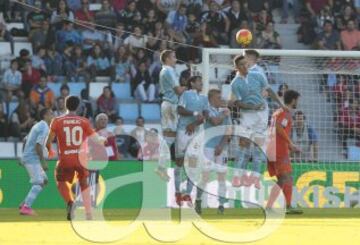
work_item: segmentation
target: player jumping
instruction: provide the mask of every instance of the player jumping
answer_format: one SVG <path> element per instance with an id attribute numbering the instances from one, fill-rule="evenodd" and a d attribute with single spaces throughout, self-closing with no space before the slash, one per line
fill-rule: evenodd
<path id="1" fill-rule="evenodd" d="M 234 64 L 237 74 L 231 83 L 232 91 L 237 100 L 233 104 L 240 109 L 241 116 L 240 123 L 237 127 L 241 136 L 239 142 L 239 148 L 237 153 L 236 168 L 238 168 L 234 171 L 233 186 L 238 187 L 242 185 L 249 186 L 253 184 L 258 188 L 260 188 L 260 178 L 261 164 L 264 154 L 261 148 L 265 142 L 268 123 L 268 118 L 269 110 L 266 101 L 263 96 L 263 91 L 267 91 L 271 99 L 275 100 L 282 108 L 286 108 L 277 95 L 269 86 L 266 77 L 261 73 L 257 71 L 253 71 L 249 72 L 247 60 L 244 56 L 240 55 L 234 58 Z M 250 147 L 251 142 L 255 142 L 256 145 L 252 153 L 253 157 L 253 171 L 248 181 L 245 170 L 242 174 L 240 179 L 240 169 L 245 169 L 250 157 L 251 152 Z"/>
<path id="2" fill-rule="evenodd" d="M 156 172 L 163 180 L 168 181 L 169 177 L 166 170 L 166 162 L 171 160 L 167 157 L 171 154 L 166 150 L 168 148 L 163 145 L 166 143 L 169 150 L 174 142 L 175 142 L 177 125 L 178 121 L 177 110 L 178 98 L 187 88 L 180 86 L 179 82 L 179 78 L 176 74 L 175 70 L 175 66 L 177 61 L 175 51 L 169 50 L 163 50 L 160 56 L 160 59 L 163 66 L 159 76 L 160 91 L 162 95 L 161 114 L 161 121 L 163 136 L 166 142 L 161 142 L 160 149 L 160 158 L 158 164 L 159 164 Z"/>
<path id="3" fill-rule="evenodd" d="M 204 150 L 205 160 L 202 172 L 200 184 L 198 184 L 197 193 L 195 204 L 195 209 L 198 214 L 201 214 L 201 207 L 203 191 L 206 190 L 206 186 L 209 180 L 210 172 L 212 170 L 216 171 L 218 180 L 218 195 L 219 199 L 218 214 L 224 214 L 224 204 L 226 201 L 225 194 L 226 196 L 226 183 L 227 161 L 227 146 L 229 141 L 231 130 L 231 126 L 230 110 L 227 108 L 220 108 L 222 104 L 221 95 L 221 91 L 216 89 L 209 90 L 208 96 L 209 104 L 208 113 L 204 127 L 205 130 L 217 126 L 223 126 L 216 129 L 222 131 L 216 132 L 221 136 L 214 137 L 207 140 L 205 131 L 205 142 L 206 142 Z M 230 125 L 228 127 L 224 126 Z"/>
<path id="4" fill-rule="evenodd" d="M 203 87 L 202 77 L 198 76 L 193 76 L 189 78 L 189 85 L 191 89 L 183 93 L 180 98 L 177 110 L 179 115 L 179 122 L 177 128 L 176 142 L 175 146 L 176 150 L 176 164 L 174 172 L 175 192 L 176 203 L 181 206 L 183 200 L 189 204 L 192 205 L 190 194 L 193 188 L 193 183 L 196 173 L 197 162 L 199 159 L 199 152 L 201 148 L 201 142 L 197 142 L 190 148 L 188 147 L 195 135 L 199 133 L 200 127 L 199 127 L 204 121 L 204 114 L 208 107 L 208 100 L 206 96 L 200 95 Z M 187 170 L 188 177 L 185 195 L 183 196 L 180 190 L 180 186 L 182 179 L 182 169 L 184 165 L 184 160 L 185 154 L 188 154 L 189 166 Z"/>
<path id="5" fill-rule="evenodd" d="M 33 203 L 48 181 L 45 171 L 49 168 L 45 159 L 48 155 L 46 147 L 46 143 L 49 131 L 49 126 L 51 121 L 53 117 L 53 112 L 49 109 L 45 108 L 40 111 L 40 117 L 41 121 L 35 124 L 28 135 L 24 148 L 22 159 L 22 163 L 26 169 L 30 177 L 30 182 L 32 186 L 29 192 L 20 207 L 20 215 L 35 215 L 35 213 L 31 207 Z"/>
<path id="6" fill-rule="evenodd" d="M 65 105 L 68 112 L 64 115 L 54 118 L 51 123 L 48 141 L 49 146 L 56 136 L 57 140 L 59 159 L 56 166 L 55 172 L 58 190 L 65 201 L 67 205 L 67 219 L 69 220 L 73 219 L 73 208 L 74 200 L 72 195 L 70 186 L 74 179 L 76 172 L 80 186 L 87 219 L 92 219 L 90 196 L 87 180 L 89 172 L 87 168 L 87 163 L 86 156 L 87 152 L 86 141 L 88 137 L 100 144 L 105 144 L 106 138 L 99 136 L 92 128 L 87 118 L 75 115 L 80 103 L 80 99 L 75 96 L 68 96 L 65 101 Z"/>
<path id="7" fill-rule="evenodd" d="M 292 117 L 290 111 L 280 108 L 273 113 L 271 124 L 271 132 L 275 132 L 275 135 L 271 134 L 268 149 L 267 148 L 269 159 L 267 167 L 270 176 L 276 176 L 278 184 L 273 187 L 266 208 L 271 209 L 281 189 L 284 194 L 286 202 L 286 214 L 301 214 L 303 211 L 291 208 L 292 189 L 293 185 L 292 176 L 292 168 L 291 166 L 289 150 L 295 151 L 299 151 L 299 148 L 292 142 L 290 137 L 292 124 Z M 289 90 L 285 92 L 284 98 L 284 102 L 288 108 L 296 109 L 300 95 L 297 91 Z"/>

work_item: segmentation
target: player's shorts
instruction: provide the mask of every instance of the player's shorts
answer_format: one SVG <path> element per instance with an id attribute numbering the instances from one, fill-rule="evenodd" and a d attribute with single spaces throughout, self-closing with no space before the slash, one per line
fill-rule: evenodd
<path id="1" fill-rule="evenodd" d="M 77 178 L 80 180 L 88 177 L 89 175 L 89 171 L 81 165 L 79 164 L 72 166 L 65 166 L 59 162 L 58 161 L 55 171 L 56 180 L 61 182 L 64 181 L 69 182 L 73 182 L 76 173 Z"/>
<path id="2" fill-rule="evenodd" d="M 33 164 L 25 163 L 24 166 L 26 169 L 29 175 L 30 179 L 30 183 L 33 185 L 41 185 L 48 180 L 48 178 L 46 174 L 41 165 L 42 164 Z"/>
<path id="3" fill-rule="evenodd" d="M 267 106 L 264 110 L 260 111 L 241 111 L 240 114 L 240 125 L 236 126 L 236 131 L 237 135 L 245 137 L 251 139 L 252 141 L 255 137 L 266 138 L 267 134 L 269 115 L 269 110 Z"/>
<path id="4" fill-rule="evenodd" d="M 185 157 L 185 154 L 187 154 L 187 157 L 192 157 L 199 158 L 200 153 L 202 148 L 203 138 L 203 136 L 199 137 L 197 136 L 195 140 L 197 141 L 190 145 L 190 144 L 197 134 L 196 132 L 191 135 L 186 134 L 186 130 L 179 130 L 177 133 L 175 145 L 175 154 L 176 158 L 181 158 Z"/>
<path id="5" fill-rule="evenodd" d="M 275 161 L 268 161 L 267 166 L 269 174 L 272 178 L 272 176 L 276 176 L 278 177 L 282 175 L 292 173 L 292 168 L 290 160 L 290 159 L 288 156 L 286 157 L 279 158 Z"/>
<path id="6" fill-rule="evenodd" d="M 204 161 L 202 161 L 202 170 L 207 172 L 210 171 L 215 171 L 218 173 L 225 173 L 227 170 L 227 160 L 228 156 L 227 149 L 223 149 L 222 153 L 218 156 L 215 156 L 215 149 L 206 147 L 204 149 Z"/>
<path id="7" fill-rule="evenodd" d="M 169 130 L 175 132 L 176 132 L 177 128 L 178 121 L 177 108 L 177 104 L 173 104 L 167 101 L 163 101 L 161 105 L 161 120 L 162 130 L 164 131 Z"/>

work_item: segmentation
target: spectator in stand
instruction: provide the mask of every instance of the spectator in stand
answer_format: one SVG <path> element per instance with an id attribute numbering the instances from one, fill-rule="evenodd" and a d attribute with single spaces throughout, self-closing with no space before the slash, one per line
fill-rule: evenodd
<path id="1" fill-rule="evenodd" d="M 303 43 L 306 45 L 310 45 L 314 43 L 316 37 L 315 26 L 314 22 L 310 15 L 311 14 L 304 13 L 302 14 L 301 14 L 299 19 L 300 25 L 300 26 L 297 31 L 298 41 L 298 42 Z"/>
<path id="2" fill-rule="evenodd" d="M 3 76 L 1 85 L 3 90 L 4 90 L 5 94 L 9 94 L 11 96 L 17 94 L 17 92 L 20 88 L 22 81 L 22 74 L 18 69 L 18 63 L 16 59 L 13 59 L 11 62 L 10 68 L 6 70 Z M 1 96 L 4 97 L 6 96 Z"/>
<path id="3" fill-rule="evenodd" d="M 115 75 L 115 81 L 117 82 L 126 83 L 130 83 L 131 76 L 130 72 L 131 64 L 129 60 L 129 55 L 126 50 L 124 46 L 120 46 L 122 47 L 119 47 L 115 55 L 113 63 L 115 71 L 114 73 Z"/>
<path id="4" fill-rule="evenodd" d="M 335 30 L 333 30 L 333 24 L 331 21 L 327 20 L 324 23 L 323 28 L 323 32 L 322 32 L 318 35 L 317 42 L 317 47 L 318 49 L 327 50 L 341 50 L 340 36 L 338 32 Z"/>
<path id="5" fill-rule="evenodd" d="M 148 70 L 147 64 L 144 62 L 140 62 L 138 66 L 138 69 L 136 74 L 132 82 L 132 94 L 136 99 L 141 101 L 144 102 L 153 102 L 155 99 L 155 93 L 156 91 L 155 86 L 152 80 Z"/>
<path id="6" fill-rule="evenodd" d="M 35 10 L 29 13 L 27 17 L 27 22 L 29 26 L 28 30 L 30 31 L 35 29 L 39 29 L 42 28 L 42 22 L 49 19 L 49 18 L 48 14 L 41 9 L 41 1 L 39 0 L 35 0 L 34 3 Z"/>
<path id="7" fill-rule="evenodd" d="M 25 67 L 24 70 L 22 74 L 22 89 L 24 92 L 26 98 L 28 98 L 28 97 L 33 86 L 39 83 L 41 74 L 40 71 L 32 67 L 32 62 L 33 61 L 29 60 L 25 63 Z"/>
<path id="8" fill-rule="evenodd" d="M 318 29 L 319 29 L 325 25 L 323 24 L 327 21 L 330 21 L 331 23 L 335 23 L 335 20 L 330 6 L 329 5 L 325 5 L 322 10 L 321 10 L 319 15 L 317 17 L 317 25 Z"/>
<path id="9" fill-rule="evenodd" d="M 355 12 L 355 11 L 351 5 L 346 5 L 343 9 L 341 16 L 341 21 L 343 26 L 345 27 L 349 20 L 355 21 L 354 22 L 356 27 L 359 23 L 358 22 L 357 16 Z"/>
<path id="10" fill-rule="evenodd" d="M 113 50 L 117 50 L 121 47 L 123 46 L 125 38 L 127 37 L 127 34 L 124 32 L 125 28 L 125 27 L 123 23 L 118 23 L 116 26 L 116 31 L 115 36 L 113 36 L 112 44 Z"/>
<path id="11" fill-rule="evenodd" d="M 267 23 L 265 30 L 261 32 L 261 34 L 258 39 L 258 46 L 259 48 L 268 49 L 281 49 L 281 45 L 280 38 L 279 34 L 274 30 L 274 22 L 270 21 L 272 22 Z"/>
<path id="12" fill-rule="evenodd" d="M 147 131 L 144 126 L 145 125 L 145 121 L 143 117 L 142 118 L 141 116 L 136 119 L 136 128 L 133 129 L 130 133 L 131 138 L 129 146 L 129 151 L 132 156 L 137 158 L 142 146 L 144 146 L 145 142 L 145 137 L 147 133 Z"/>
<path id="13" fill-rule="evenodd" d="M 33 50 L 37 50 L 40 46 L 49 46 L 54 44 L 55 40 L 55 32 L 52 31 L 50 27 L 49 20 L 45 19 L 47 20 L 42 21 L 42 27 L 40 28 L 35 29 L 30 32 L 28 37 L 29 41 L 32 43 L 33 49 Z"/>
<path id="14" fill-rule="evenodd" d="M 268 5 L 268 0 L 250 0 L 252 1 L 247 1 L 247 7 L 250 12 L 252 16 L 253 17 L 257 15 L 262 9 L 270 7 Z"/>
<path id="15" fill-rule="evenodd" d="M 36 54 L 32 56 L 32 65 L 35 69 L 40 70 L 46 72 L 46 68 L 44 58 L 46 54 L 46 47 L 44 46 L 40 46 L 37 50 Z"/>
<path id="16" fill-rule="evenodd" d="M 89 99 L 89 97 L 87 89 L 82 89 L 80 97 L 81 97 L 81 101 L 79 109 L 79 115 L 80 115 L 89 119 L 91 119 L 93 116 L 93 111 L 91 102 Z"/>
<path id="17" fill-rule="evenodd" d="M 85 22 L 92 22 L 94 19 L 94 12 L 89 10 L 89 0 L 82 0 L 81 5 L 81 9 L 80 9 L 75 12 L 75 18 L 80 21 Z M 87 26 L 87 23 L 80 23 L 83 25 Z M 81 28 L 85 28 L 84 27 L 80 25 Z"/>
<path id="18" fill-rule="evenodd" d="M 83 51 L 81 46 L 78 45 L 73 48 L 72 45 L 65 49 L 64 54 L 64 64 L 65 74 L 68 78 L 69 80 L 76 81 L 81 81 L 90 82 L 93 78 L 90 73 L 88 73 L 86 62 L 86 58 L 83 54 Z"/>
<path id="19" fill-rule="evenodd" d="M 120 160 L 120 155 L 117 148 L 116 139 L 115 135 L 107 130 L 108 120 L 109 120 L 108 116 L 104 113 L 101 113 L 96 116 L 95 120 L 95 124 L 96 132 L 101 136 L 106 137 L 107 141 L 104 146 L 105 146 L 108 159 L 109 160 L 111 161 Z M 97 151 L 98 146 L 93 149 L 93 150 Z M 91 154 L 95 156 L 99 154 L 96 154 L 96 155 Z"/>
<path id="20" fill-rule="evenodd" d="M 341 32 L 341 40 L 344 50 L 351 50 L 357 46 L 360 41 L 360 32 L 355 25 L 355 23 L 353 20 L 349 20 L 347 23 L 347 28 Z"/>
<path id="21" fill-rule="evenodd" d="M 57 9 L 52 12 L 51 19 L 51 24 L 58 30 L 62 28 L 62 24 L 64 20 L 70 21 L 74 21 L 74 15 L 67 5 L 67 3 L 65 0 L 62 0 L 58 1 Z"/>
<path id="22" fill-rule="evenodd" d="M 342 143 L 343 149 L 344 154 L 347 155 L 347 139 L 351 138 L 355 138 L 358 141 L 360 141 L 360 113 L 359 102 L 356 100 L 351 100 L 350 103 L 349 108 L 343 109 L 340 114 L 339 125 L 339 136 Z"/>
<path id="23" fill-rule="evenodd" d="M 62 97 L 58 97 L 56 100 L 56 104 L 54 112 L 54 116 L 56 117 L 61 116 L 65 114 L 66 114 L 67 111 L 65 107 L 65 99 Z"/>
<path id="24" fill-rule="evenodd" d="M 116 15 L 111 6 L 109 0 L 102 0 L 102 7 L 100 11 L 96 12 L 95 16 L 95 20 L 96 24 L 108 27 L 114 28 L 117 22 L 117 20 Z"/>
<path id="25" fill-rule="evenodd" d="M 160 144 L 159 135 L 157 129 L 152 128 L 146 133 L 145 138 L 145 142 L 141 149 L 139 150 L 138 154 L 137 159 L 144 161 L 154 160 L 158 160 L 159 158 L 159 148 Z"/>
<path id="26" fill-rule="evenodd" d="M 98 76 L 109 76 L 111 75 L 110 62 L 108 58 L 104 55 L 100 45 L 96 44 L 93 49 L 92 54 L 88 56 L 87 61 L 87 66 L 89 73 L 95 73 L 97 77 Z"/>
<path id="27" fill-rule="evenodd" d="M 218 45 L 216 38 L 213 33 L 211 28 L 210 28 L 208 23 L 204 22 L 200 24 L 200 31 L 195 37 L 193 44 L 197 46 L 208 47 L 217 47 Z M 191 57 L 194 58 L 196 57 Z"/>
<path id="28" fill-rule="evenodd" d="M 130 139 L 128 133 L 125 131 L 124 126 L 124 121 L 122 117 L 117 117 L 115 123 L 115 127 L 113 132 L 116 137 L 116 141 L 118 150 L 121 155 L 122 156 L 126 158 L 128 157 L 128 153 L 129 141 Z"/>
<path id="29" fill-rule="evenodd" d="M 127 134 L 123 126 L 124 122 L 123 118 L 121 117 L 117 117 L 115 121 L 115 127 L 113 132 L 116 136 L 123 135 Z"/>
<path id="30" fill-rule="evenodd" d="M 210 31 L 215 38 L 217 43 L 222 44 L 227 44 L 229 38 L 228 38 L 230 27 L 230 22 L 226 14 L 219 9 L 219 5 L 217 2 L 213 1 L 210 5 L 210 10 L 202 13 L 201 18 L 201 23 L 205 23 L 207 24 L 207 28 L 210 28 Z"/>
<path id="31" fill-rule="evenodd" d="M 73 27 L 73 23 L 66 20 L 62 22 L 63 27 L 62 30 L 58 30 L 55 35 L 56 35 L 56 44 L 55 44 L 58 51 L 61 52 L 65 49 L 66 45 L 70 43 L 73 45 L 80 45 L 82 41 L 82 36 Z"/>
<path id="32" fill-rule="evenodd" d="M 30 101 L 33 108 L 36 108 L 41 105 L 41 106 L 52 109 L 55 104 L 55 97 L 54 93 L 47 85 L 47 76 L 43 74 L 44 75 L 41 75 L 39 84 L 35 85 L 32 89 L 30 95 Z"/>
<path id="33" fill-rule="evenodd" d="M 68 7 L 74 12 L 80 9 L 81 7 L 81 0 L 66 0 Z"/>
<path id="34" fill-rule="evenodd" d="M 0 138 L 3 142 L 8 136 L 8 116 L 5 114 L 3 104 L 0 104 Z"/>
<path id="35" fill-rule="evenodd" d="M 117 116 L 118 112 L 116 100 L 110 86 L 107 86 L 103 88 L 103 92 L 101 96 L 98 98 L 97 103 L 97 112 L 100 113 L 105 113 L 109 118 L 111 122 L 114 122 Z"/>
<path id="36" fill-rule="evenodd" d="M 116 14 L 118 15 L 121 10 L 125 9 L 128 3 L 128 0 L 112 0 L 112 6 Z"/>
<path id="37" fill-rule="evenodd" d="M 154 8 L 148 10 L 146 16 L 143 20 L 142 23 L 142 27 L 143 25 L 144 30 L 147 30 L 153 33 L 155 30 L 155 25 L 159 20 L 158 16 L 157 16 Z"/>
<path id="38" fill-rule="evenodd" d="M 315 18 L 325 6 L 325 5 L 329 4 L 329 6 L 332 2 L 332 0 L 306 0 L 306 8 L 309 13 L 310 13 L 313 18 Z"/>
<path id="39" fill-rule="evenodd" d="M 70 91 L 70 90 L 67 84 L 63 84 L 60 88 L 60 96 L 58 97 L 61 97 L 65 99 L 68 95 L 69 97 Z"/>
<path id="40" fill-rule="evenodd" d="M 93 48 L 94 48 L 95 44 L 103 44 L 105 41 L 105 37 L 103 33 L 96 30 L 93 24 L 89 23 L 86 25 L 89 27 L 82 31 L 83 49 L 85 55 L 88 55 Z"/>
<path id="41" fill-rule="evenodd" d="M 243 20 L 248 20 L 248 16 L 246 14 L 241 8 L 240 2 L 237 0 L 233 0 L 231 4 L 231 7 L 226 13 L 230 23 L 230 25 L 229 29 L 230 33 L 235 32 L 236 32 L 240 29 L 240 25 Z"/>
<path id="42" fill-rule="evenodd" d="M 0 23 L 0 40 L 7 41 L 5 42 L 10 42 L 11 46 L 11 50 L 9 50 L 9 55 L 14 49 L 14 41 L 13 37 L 10 32 L 6 29 L 6 24 L 4 23 Z"/>
<path id="43" fill-rule="evenodd" d="M 130 34 L 124 41 L 124 45 L 126 45 L 132 54 L 134 54 L 136 48 L 145 48 L 146 46 L 147 40 L 147 36 L 145 36 L 144 37 L 142 28 L 139 26 L 135 26 L 134 29 L 133 34 Z"/>
<path id="44" fill-rule="evenodd" d="M 181 3 L 181 1 L 175 0 L 156 0 L 157 7 L 159 11 L 159 15 L 165 19 L 167 15 L 170 11 L 173 11 L 177 9 L 179 4 Z"/>
<path id="45" fill-rule="evenodd" d="M 305 114 L 301 111 L 295 112 L 293 125 L 291 135 L 292 142 L 298 146 L 302 150 L 299 152 L 294 152 L 292 156 L 295 162 L 313 162 L 318 160 L 318 137 L 316 132 L 309 124 L 306 120 Z"/>
<path id="46" fill-rule="evenodd" d="M 44 58 L 45 65 L 46 67 L 46 71 L 49 76 L 60 76 L 64 75 L 63 64 L 63 56 L 58 53 L 55 49 L 51 47 L 52 48 L 47 49 L 47 52 L 45 57 Z"/>
<path id="47" fill-rule="evenodd" d="M 120 11 L 118 15 L 118 22 L 120 22 L 124 24 L 126 28 L 127 31 L 132 31 L 134 27 L 133 24 L 136 16 L 140 14 L 141 15 L 139 11 L 137 10 L 136 5 L 136 1 L 134 0 L 129 0 L 126 8 Z"/>
<path id="48" fill-rule="evenodd" d="M 265 30 L 268 23 L 272 21 L 272 17 L 268 13 L 265 8 L 258 13 L 258 14 L 253 17 L 253 28 L 256 32 L 256 35 L 261 35 L 261 32 Z"/>
<path id="49" fill-rule="evenodd" d="M 182 42 L 186 42 L 184 34 L 187 25 L 186 6 L 185 4 L 180 4 L 177 10 L 171 11 L 169 12 L 166 21 L 167 26 L 168 24 L 168 31 L 169 35 L 173 37 L 175 41 Z"/>
<path id="50" fill-rule="evenodd" d="M 32 127 L 36 122 L 34 118 L 32 117 L 31 113 L 30 106 L 24 99 L 20 99 L 18 107 L 15 110 L 11 116 L 10 121 L 10 136 L 20 138 L 22 139 L 30 130 Z"/>
<path id="51" fill-rule="evenodd" d="M 19 55 L 20 56 L 15 59 L 17 60 L 19 67 L 19 71 L 21 72 L 25 71 L 25 67 L 27 62 L 31 59 L 29 50 L 25 49 L 21 49 Z"/>

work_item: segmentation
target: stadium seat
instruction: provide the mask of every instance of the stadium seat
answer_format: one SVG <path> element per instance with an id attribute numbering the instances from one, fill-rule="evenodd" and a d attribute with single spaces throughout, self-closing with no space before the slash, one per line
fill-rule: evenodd
<path id="1" fill-rule="evenodd" d="M 159 121 L 160 119 L 160 108 L 159 104 L 141 104 L 141 115 L 144 117 L 145 121 Z"/>
<path id="2" fill-rule="evenodd" d="M 95 78 L 95 82 L 100 83 L 109 83 L 111 82 L 111 78 L 107 76 L 98 76 Z"/>
<path id="3" fill-rule="evenodd" d="M 86 84 L 84 83 L 80 83 L 70 82 L 66 84 L 69 86 L 70 90 L 70 94 L 73 95 L 80 96 L 81 91 L 86 88 Z"/>
<path id="4" fill-rule="evenodd" d="M 101 82 L 96 83 L 89 83 L 89 96 L 94 99 L 96 100 L 101 95 L 103 91 L 103 88 L 106 86 L 108 86 L 108 83 L 103 82 Z"/>
<path id="5" fill-rule="evenodd" d="M 101 10 L 102 6 L 102 4 L 100 3 L 91 3 L 89 6 L 89 10 L 92 11 L 97 11 Z"/>
<path id="6" fill-rule="evenodd" d="M 53 91 L 56 97 L 60 96 L 60 87 L 63 85 L 60 83 L 56 83 L 50 82 L 47 84 L 49 88 Z"/>
<path id="7" fill-rule="evenodd" d="M 125 103 L 119 105 L 119 116 L 120 116 L 126 121 L 135 121 L 138 116 L 139 116 L 138 109 L 138 105 L 134 103 Z"/>
<path id="8" fill-rule="evenodd" d="M 130 84 L 128 83 L 113 83 L 112 86 L 112 90 L 114 93 L 116 98 L 119 99 L 131 99 L 131 91 Z"/>
<path id="9" fill-rule="evenodd" d="M 11 46 L 10 42 L 0 42 L 0 56 L 4 56 L 11 55 Z"/>
<path id="10" fill-rule="evenodd" d="M 31 56 L 33 53 L 33 48 L 31 43 L 29 42 L 15 42 L 14 45 L 14 54 L 15 56 L 19 56 L 20 50 L 25 49 L 27 49 L 30 53 Z"/>
<path id="11" fill-rule="evenodd" d="M 353 161 L 360 161 L 360 147 L 354 146 L 349 146 L 348 149 L 348 160 Z"/>
<path id="12" fill-rule="evenodd" d="M 9 32 L 10 31 L 14 28 L 22 30 L 23 29 L 25 29 L 24 23 L 20 22 L 11 22 L 13 23 L 8 23 L 6 24 L 6 28 Z"/>
<path id="13" fill-rule="evenodd" d="M 13 112 L 14 112 L 18 105 L 18 102 L 10 102 L 9 105 L 9 110 L 10 111 L 6 112 L 8 116 L 8 118 L 10 118 Z"/>
<path id="14" fill-rule="evenodd" d="M 10 142 L 0 142 L 0 158 L 15 158 L 15 148 L 14 143 Z"/>

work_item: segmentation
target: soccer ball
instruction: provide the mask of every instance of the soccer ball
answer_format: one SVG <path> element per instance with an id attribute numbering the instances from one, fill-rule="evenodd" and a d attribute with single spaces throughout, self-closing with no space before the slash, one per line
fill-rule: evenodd
<path id="1" fill-rule="evenodd" d="M 252 41 L 252 34 L 249 30 L 245 29 L 242 29 L 238 31 L 236 35 L 236 39 L 237 43 L 243 46 L 248 46 Z"/>

